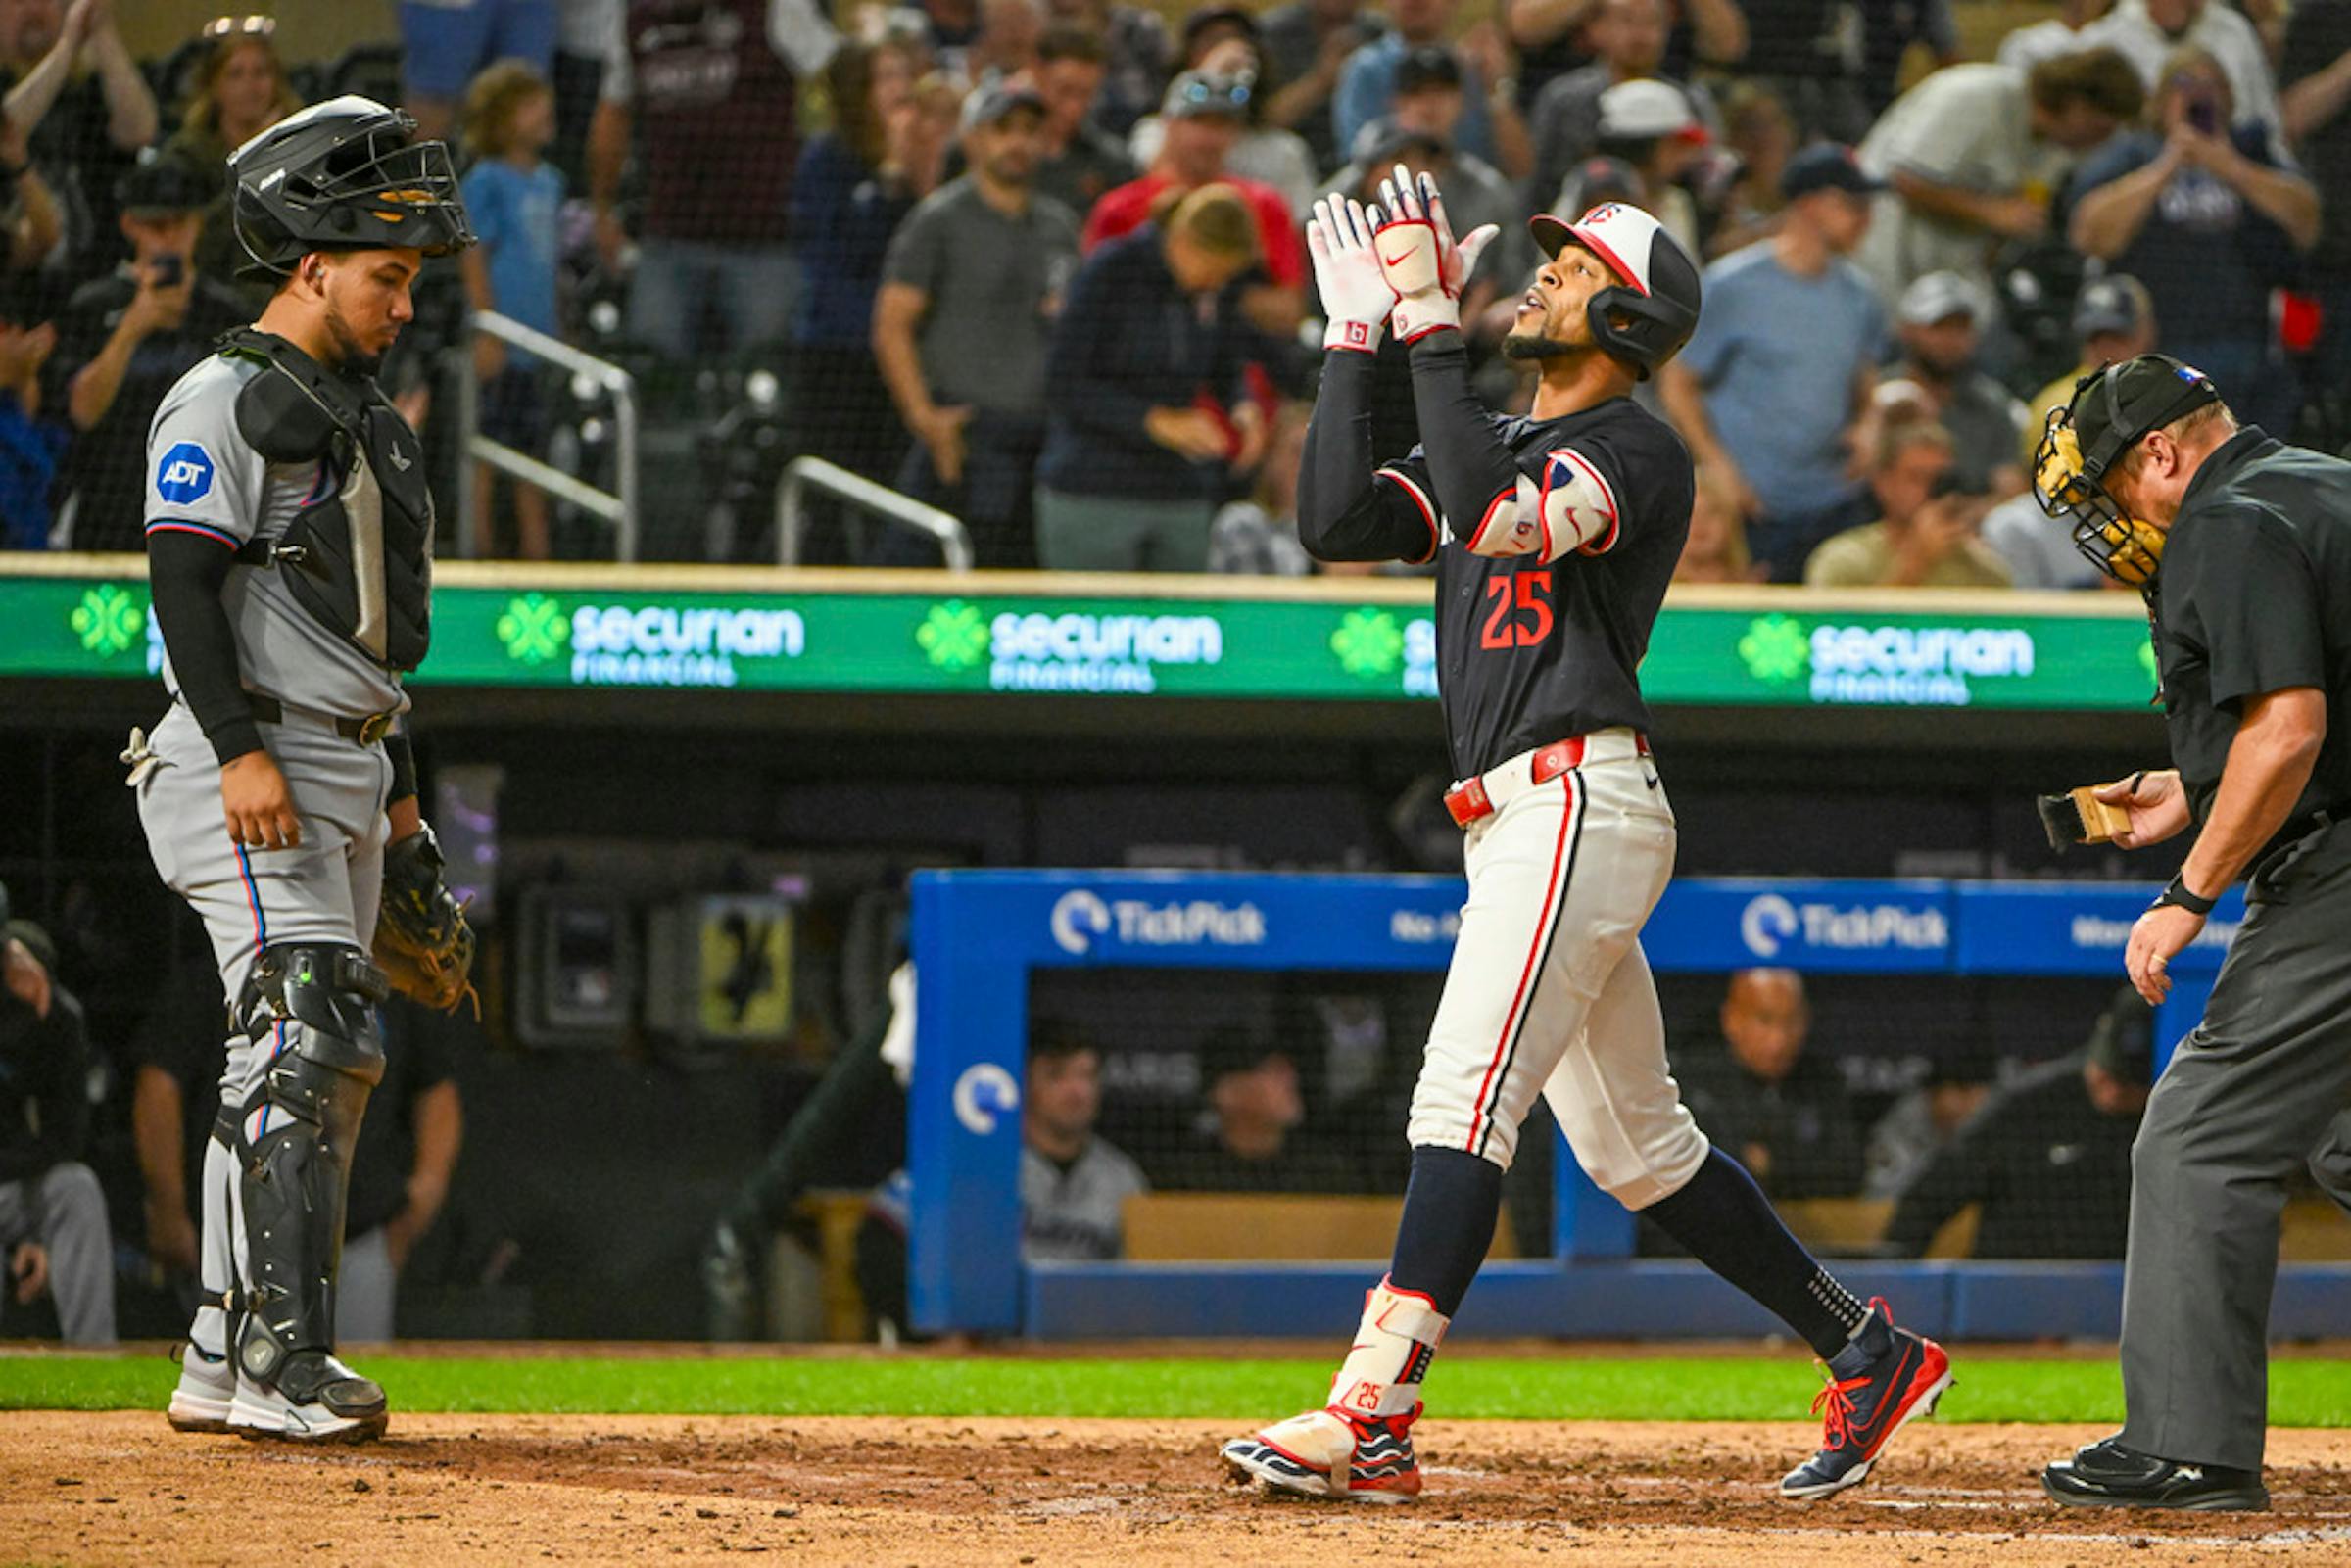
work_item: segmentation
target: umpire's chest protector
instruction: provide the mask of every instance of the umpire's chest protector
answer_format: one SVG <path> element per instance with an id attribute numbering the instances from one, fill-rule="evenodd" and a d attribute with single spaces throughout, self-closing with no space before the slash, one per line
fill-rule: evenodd
<path id="1" fill-rule="evenodd" d="M 372 382 L 334 374 L 281 338 L 243 328 L 224 339 L 223 352 L 263 362 L 267 367 L 242 388 L 235 409 L 239 432 L 267 461 L 320 463 L 319 485 L 279 535 L 247 546 L 248 561 L 280 569 L 294 597 L 317 621 L 386 669 L 409 673 L 422 663 L 429 645 L 434 512 L 419 439 Z"/>

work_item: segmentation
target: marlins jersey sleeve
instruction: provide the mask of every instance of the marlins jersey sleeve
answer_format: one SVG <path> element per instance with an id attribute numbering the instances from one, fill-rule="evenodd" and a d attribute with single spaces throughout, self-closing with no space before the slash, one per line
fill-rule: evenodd
<path id="1" fill-rule="evenodd" d="M 148 448 L 146 531 L 180 533 L 215 542 L 226 551 L 278 535 L 296 512 L 337 481 L 326 461 L 270 464 L 238 433 L 235 410 L 238 393 L 262 367 L 250 361 L 216 356 L 189 372 L 166 396 L 151 426 Z M 241 683 L 291 707 L 355 718 L 407 708 L 398 680 L 309 615 L 279 577 L 290 566 L 241 564 L 231 570 L 221 597 L 236 641 Z M 179 692 L 167 642 L 164 675 L 168 689 Z"/>

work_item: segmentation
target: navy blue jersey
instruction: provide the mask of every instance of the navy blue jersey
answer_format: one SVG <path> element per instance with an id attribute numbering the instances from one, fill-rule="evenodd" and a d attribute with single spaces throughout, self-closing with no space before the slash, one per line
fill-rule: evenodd
<path id="1" fill-rule="evenodd" d="M 1438 560 L 1436 610 L 1441 701 L 1455 775 L 1467 778 L 1532 747 L 1615 725 L 1646 731 L 1651 721 L 1637 674 L 1688 531 L 1694 489 L 1692 458 L 1671 427 L 1624 398 L 1545 422 L 1495 414 L 1473 404 L 1461 356 L 1415 348 L 1415 372 L 1425 444 L 1404 459 L 1372 468 L 1368 453 L 1369 356 L 1337 351 L 1329 356 L 1301 477 L 1300 533 L 1309 549 L 1324 559 Z M 1525 526 L 1522 475 L 1538 494 L 1585 475 L 1611 506 L 1606 525 L 1562 554 L 1482 555 L 1468 546 L 1491 528 Z"/>

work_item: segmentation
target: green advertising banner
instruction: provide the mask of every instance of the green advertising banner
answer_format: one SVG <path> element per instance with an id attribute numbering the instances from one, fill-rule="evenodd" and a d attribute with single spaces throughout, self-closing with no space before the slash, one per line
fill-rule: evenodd
<path id="1" fill-rule="evenodd" d="M 433 652 L 418 683 L 493 687 L 1046 694 L 1401 701 L 1435 694 L 1436 634 L 1425 600 L 1317 598 L 1082 596 L 1069 594 L 638 591 L 628 587 L 524 588 L 452 584 L 436 590 Z M 1650 700 L 1667 704 L 2144 710 L 2155 688 L 2145 624 L 2135 616 L 1984 611 L 1986 596 L 1951 614 L 1834 607 L 1845 601 L 1794 593 L 1746 594 L 1736 606 L 1670 604 L 1660 618 L 1642 676 Z M 152 678 L 162 657 L 143 580 L 0 575 L 0 676 Z"/>

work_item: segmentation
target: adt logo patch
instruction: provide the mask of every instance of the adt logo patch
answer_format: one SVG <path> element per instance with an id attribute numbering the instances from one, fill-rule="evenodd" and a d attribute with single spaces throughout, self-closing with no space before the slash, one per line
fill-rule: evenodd
<path id="1" fill-rule="evenodd" d="M 173 505 L 186 505 L 201 499 L 212 488 L 216 470 L 214 459 L 201 444 L 181 441 L 169 449 L 161 459 L 157 473 L 157 489 L 163 500 Z"/>

